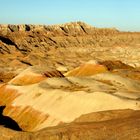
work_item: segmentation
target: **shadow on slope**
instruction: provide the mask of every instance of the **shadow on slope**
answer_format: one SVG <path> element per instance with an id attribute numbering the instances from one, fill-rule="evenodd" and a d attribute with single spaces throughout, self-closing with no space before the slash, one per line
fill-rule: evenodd
<path id="1" fill-rule="evenodd" d="M 22 131 L 22 130 L 15 121 L 10 118 L 11 117 L 4 116 L 2 115 L 3 109 L 4 111 L 5 106 L 0 106 L 0 125 L 4 125 L 4 127 L 12 129 L 18 131 Z"/>

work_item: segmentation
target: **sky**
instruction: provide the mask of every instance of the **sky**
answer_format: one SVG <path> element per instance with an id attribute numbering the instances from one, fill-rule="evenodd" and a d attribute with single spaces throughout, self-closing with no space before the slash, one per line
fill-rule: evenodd
<path id="1" fill-rule="evenodd" d="M 77 21 L 82 21 L 96 27 L 114 27 L 120 30 L 125 31 L 140 31 L 140 0 L 0 0 L 0 24 L 54 24 L 59 24 Z"/>

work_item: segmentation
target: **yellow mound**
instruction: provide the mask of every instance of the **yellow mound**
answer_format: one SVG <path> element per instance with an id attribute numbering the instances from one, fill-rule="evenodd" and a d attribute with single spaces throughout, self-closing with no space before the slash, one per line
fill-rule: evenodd
<path id="1" fill-rule="evenodd" d="M 66 73 L 65 72 L 65 76 L 80 76 L 78 77 L 83 76 L 90 76 L 95 74 L 102 73 L 107 71 L 107 68 L 105 66 L 97 64 L 87 63 L 83 65 L 82 65 L 79 67 L 75 68 L 75 69 L 70 71 Z"/>
<path id="2" fill-rule="evenodd" d="M 131 109 L 136 110 L 140 110 L 140 100 L 139 102 L 140 94 L 140 82 L 134 80 L 129 78 L 114 74 L 110 72 L 106 72 L 107 70 L 105 66 L 89 62 L 68 73 L 71 76 L 65 77 L 58 71 L 53 70 L 49 70 L 46 68 L 29 68 L 24 71 L 8 83 L 0 86 L 0 106 L 6 106 L 2 114 L 11 118 L 16 121 L 22 130 L 29 131 L 37 131 L 47 127 L 56 126 L 63 123 L 70 123 L 74 121 L 81 116 L 85 116 L 84 119 L 93 115 L 85 115 L 95 112 L 111 110 Z"/>
<path id="3" fill-rule="evenodd" d="M 59 71 L 46 68 L 36 67 L 36 66 L 34 67 L 30 67 L 25 70 L 17 76 L 10 81 L 9 80 L 9 84 L 21 86 L 25 85 L 34 84 L 44 80 L 47 78 L 56 77 L 64 77 Z"/>

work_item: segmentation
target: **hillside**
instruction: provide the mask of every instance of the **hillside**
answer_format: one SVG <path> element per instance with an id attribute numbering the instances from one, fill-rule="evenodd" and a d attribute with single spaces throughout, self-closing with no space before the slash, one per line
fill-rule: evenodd
<path id="1" fill-rule="evenodd" d="M 136 32 L 122 32 L 114 28 L 96 28 L 82 22 L 72 22 L 67 24 L 55 25 L 0 25 L 0 132 L 0 140 L 45 140 L 100 140 L 98 139 L 107 140 L 126 140 L 139 139 L 140 135 L 140 80 L 140 33 Z"/>
<path id="2" fill-rule="evenodd" d="M 41 65 L 48 64 L 53 67 L 55 65 L 62 64 L 66 65 L 71 68 L 80 65 L 84 60 L 84 62 L 88 61 L 92 59 L 107 60 L 120 60 L 128 64 L 135 66 L 140 66 L 139 62 L 136 61 L 139 59 L 140 45 L 140 33 L 122 32 L 115 29 L 103 29 L 93 27 L 82 22 L 73 22 L 67 24 L 47 26 L 43 25 L 0 25 L 0 56 L 1 60 L 0 65 L 2 67 L 10 66 L 11 67 L 25 67 L 33 65 Z"/>

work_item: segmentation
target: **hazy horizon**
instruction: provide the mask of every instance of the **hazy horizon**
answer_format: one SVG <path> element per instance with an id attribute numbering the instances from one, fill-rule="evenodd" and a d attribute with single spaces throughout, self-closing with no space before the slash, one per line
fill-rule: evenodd
<path id="1" fill-rule="evenodd" d="M 68 0 L 70 1 L 62 0 L 50 0 L 52 1 L 42 0 L 39 1 L 35 0 L 23 0 L 25 1 L 17 0 L 12 0 L 14 1 L 6 0 L 0 0 L 1 4 L 0 13 L 1 13 L 0 18 L 0 24 L 45 24 L 49 25 L 56 24 L 62 24 L 70 22 L 81 21 L 96 27 L 103 28 L 101 27 L 110 28 L 116 28 L 123 31 L 140 31 L 140 17 L 139 19 L 140 13 L 140 1 L 138 0 Z"/>

